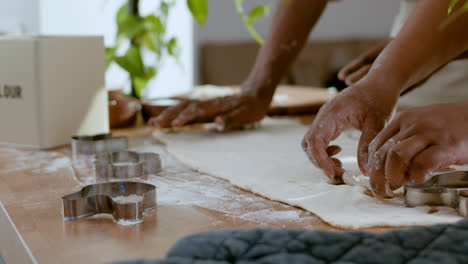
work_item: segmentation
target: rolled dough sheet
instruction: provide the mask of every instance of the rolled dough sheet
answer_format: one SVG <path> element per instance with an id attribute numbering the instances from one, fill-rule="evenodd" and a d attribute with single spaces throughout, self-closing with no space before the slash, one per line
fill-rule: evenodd
<path id="1" fill-rule="evenodd" d="M 381 201 L 364 194 L 365 188 L 360 186 L 341 185 L 337 186 L 328 184 L 322 171 L 313 166 L 301 149 L 301 141 L 308 128 L 293 119 L 265 119 L 259 129 L 220 133 L 209 131 L 190 132 L 175 134 L 165 134 L 157 130 L 154 136 L 167 145 L 168 151 L 189 166 L 204 173 L 222 178 L 241 188 L 271 199 L 300 207 L 313 213 L 331 225 L 342 228 L 353 229 L 380 226 L 406 226 L 456 222 L 462 218 L 452 208 L 445 208 L 431 215 L 429 207 L 406 208 L 402 197 Z M 339 156 L 348 172 L 352 176 L 359 182 L 361 178 L 356 161 L 356 147 L 359 136 L 354 130 L 343 134 L 336 142 L 344 148 Z"/>

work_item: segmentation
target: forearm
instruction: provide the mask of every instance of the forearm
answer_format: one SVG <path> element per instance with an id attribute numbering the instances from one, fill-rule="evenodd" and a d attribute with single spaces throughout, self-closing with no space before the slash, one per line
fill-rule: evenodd
<path id="1" fill-rule="evenodd" d="M 304 45 L 312 28 L 320 17 L 328 1 L 326 0 L 293 0 L 289 1 L 279 0 L 277 6 L 270 30 L 265 42 L 257 56 L 255 64 L 244 86 L 245 92 L 253 94 L 261 99 L 270 100 L 276 87 L 285 73 Z"/>
<path id="2" fill-rule="evenodd" d="M 432 73 L 453 59 L 465 52 L 468 48 L 468 34 L 465 33 L 468 26 L 468 15 L 463 15 L 443 29 L 439 27 L 447 17 L 447 11 L 450 0 L 421 0 L 418 4 L 402 30 L 392 42 L 381 54 L 375 62 L 366 79 L 376 83 L 386 82 L 382 86 L 390 91 L 385 91 L 386 95 L 398 96 L 406 89 L 426 78 Z"/>

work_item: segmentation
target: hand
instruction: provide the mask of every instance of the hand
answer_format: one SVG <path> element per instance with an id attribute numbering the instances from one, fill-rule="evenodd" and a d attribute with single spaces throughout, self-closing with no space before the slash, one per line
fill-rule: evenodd
<path id="1" fill-rule="evenodd" d="M 386 128 L 381 131 L 371 144 L 369 149 L 370 183 L 376 197 L 382 198 L 387 194 L 388 188 L 396 189 L 410 182 L 423 183 L 431 178 L 434 172 L 452 165 L 461 165 L 468 164 L 468 102 L 432 105 L 410 109 L 399 113 Z"/>
<path id="2" fill-rule="evenodd" d="M 254 96 L 245 94 L 236 95 L 213 99 L 205 101 L 188 100 L 182 102 L 177 105 L 167 109 L 159 116 L 149 120 L 149 124 L 154 126 L 163 128 L 178 127 L 195 123 L 204 123 L 215 122 L 221 130 L 236 128 L 245 125 L 254 123 L 261 120 L 266 114 L 271 100 L 262 100 Z"/>
<path id="3" fill-rule="evenodd" d="M 338 78 L 349 86 L 353 85 L 365 76 L 369 71 L 372 65 L 375 60 L 379 55 L 384 48 L 390 43 L 391 39 L 386 39 L 370 49 L 366 51 L 350 62 L 341 69 L 338 74 Z"/>
<path id="4" fill-rule="evenodd" d="M 339 136 L 341 132 L 350 127 L 353 127 L 362 131 L 358 149 L 358 162 L 362 172 L 366 174 L 367 168 L 368 145 L 380 131 L 384 126 L 386 121 L 392 113 L 398 96 L 383 96 L 375 91 L 374 87 L 366 84 L 362 85 L 358 84 L 345 90 L 323 107 L 319 112 L 310 129 L 305 136 L 302 146 L 309 158 L 316 166 L 320 167 L 331 180 L 335 182 L 339 181 L 344 173 L 340 161 L 331 157 L 341 150 L 338 146 L 329 146 L 330 141 L 334 140 Z"/>

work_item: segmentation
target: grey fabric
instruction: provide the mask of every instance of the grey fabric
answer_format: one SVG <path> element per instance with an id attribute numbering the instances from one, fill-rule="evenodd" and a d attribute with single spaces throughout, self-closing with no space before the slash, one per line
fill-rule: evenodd
<path id="1" fill-rule="evenodd" d="M 392 231 L 382 234 L 373 234 L 365 232 L 340 232 L 312 231 L 289 229 L 263 229 L 214 231 L 197 234 L 181 239 L 170 249 L 165 260 L 155 261 L 143 260 L 131 262 L 121 262 L 127 264 L 225 264 L 229 263 L 246 264 L 256 263 L 273 264 L 285 263 L 290 264 L 300 263 L 323 264 L 329 263 L 340 264 L 353 264 L 357 263 L 370 264 L 390 263 L 425 264 L 440 263 L 449 264 L 468 263 L 468 220 L 464 220 L 455 224 L 431 226 Z"/>

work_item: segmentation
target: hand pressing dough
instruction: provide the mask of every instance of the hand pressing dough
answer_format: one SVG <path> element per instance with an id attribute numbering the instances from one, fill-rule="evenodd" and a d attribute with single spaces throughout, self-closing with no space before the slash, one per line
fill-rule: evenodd
<path id="1" fill-rule="evenodd" d="M 450 207 L 429 215 L 430 207 L 405 208 L 402 196 L 381 201 L 365 194 L 366 179 L 359 171 L 356 158 L 356 148 L 360 133 L 353 131 L 346 132 L 334 142 L 342 147 L 343 151 L 338 156 L 342 161 L 347 172 L 344 178 L 347 183 L 356 185 L 327 185 L 325 175 L 311 163 L 301 149 L 301 141 L 308 128 L 295 120 L 287 119 L 265 119 L 259 129 L 220 133 L 212 131 L 189 132 L 177 134 L 165 134 L 159 131 L 155 132 L 155 137 L 165 143 L 169 152 L 189 166 L 204 173 L 222 178 L 241 188 L 271 199 L 300 207 L 317 215 L 326 222 L 336 227 L 353 229 L 380 226 L 406 226 L 456 222 L 462 218 Z"/>

